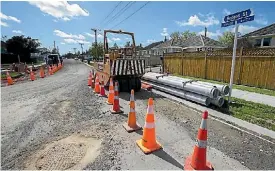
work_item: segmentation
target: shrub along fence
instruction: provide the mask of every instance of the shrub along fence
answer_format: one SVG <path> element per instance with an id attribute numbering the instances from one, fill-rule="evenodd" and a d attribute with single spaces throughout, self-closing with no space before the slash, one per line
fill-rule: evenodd
<path id="1" fill-rule="evenodd" d="M 216 51 L 209 52 L 188 52 L 170 53 L 164 54 L 164 69 L 170 73 L 200 78 L 225 82 L 229 83 L 230 79 L 231 68 L 232 58 L 232 49 L 224 49 Z M 236 62 L 234 76 L 234 84 L 237 84 L 270 89 L 275 89 L 275 48 L 264 48 L 244 49 L 242 48 L 237 50 L 236 58 Z"/>

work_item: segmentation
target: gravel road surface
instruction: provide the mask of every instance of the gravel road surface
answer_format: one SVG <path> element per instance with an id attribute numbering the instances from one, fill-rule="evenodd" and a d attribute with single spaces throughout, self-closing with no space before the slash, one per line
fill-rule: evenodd
<path id="1" fill-rule="evenodd" d="M 20 169 L 41 170 L 52 169 L 56 170 L 65 169 L 151 169 L 182 169 L 186 157 L 192 153 L 201 119 L 201 115 L 195 111 L 183 105 L 147 91 L 142 91 L 135 94 L 137 118 L 139 124 L 143 126 L 146 112 L 148 98 L 153 96 L 156 121 L 156 128 L 157 140 L 162 144 L 163 149 L 148 155 L 144 155 L 134 142 L 142 137 L 142 131 L 127 133 L 121 125 L 127 121 L 127 114 L 129 110 L 129 93 L 120 93 L 120 105 L 125 114 L 112 114 L 108 111 L 112 107 L 106 104 L 106 98 L 96 97 L 87 85 L 87 78 L 90 68 L 79 61 L 69 59 L 64 61 L 64 67 L 52 76 L 7 87 L 1 87 L 2 102 L 1 129 L 2 144 L 1 149 L 1 163 L 2 169 Z M 216 120 L 208 119 L 208 147 L 207 155 L 208 159 L 214 166 L 216 170 L 275 169 L 275 145 L 235 129 Z"/>

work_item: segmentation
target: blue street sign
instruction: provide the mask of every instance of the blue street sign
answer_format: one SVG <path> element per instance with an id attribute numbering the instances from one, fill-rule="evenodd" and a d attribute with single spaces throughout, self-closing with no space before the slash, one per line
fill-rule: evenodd
<path id="1" fill-rule="evenodd" d="M 224 17 L 224 21 L 226 22 L 240 20 L 238 19 L 245 18 L 251 15 L 251 10 L 249 9 L 244 11 L 243 11 L 232 14 L 229 15 Z"/>
<path id="2" fill-rule="evenodd" d="M 254 20 L 254 16 L 255 15 L 251 16 L 237 20 L 238 25 L 240 23 L 248 22 L 249 21 L 253 21 Z"/>
<path id="3" fill-rule="evenodd" d="M 233 25 L 235 25 L 235 21 L 229 21 L 231 22 L 221 23 L 221 27 L 225 27 Z"/>

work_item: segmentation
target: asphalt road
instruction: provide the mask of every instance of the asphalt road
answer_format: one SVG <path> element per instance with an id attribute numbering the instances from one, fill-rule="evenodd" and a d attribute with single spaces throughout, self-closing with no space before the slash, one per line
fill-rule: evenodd
<path id="1" fill-rule="evenodd" d="M 144 124 L 148 98 L 153 96 L 155 110 L 157 139 L 162 145 L 164 149 L 145 156 L 134 142 L 142 137 L 142 131 L 128 134 L 121 125 L 127 120 L 129 93 L 120 93 L 120 104 L 124 113 L 114 115 L 109 112 L 111 106 L 107 105 L 104 98 L 95 96 L 87 86 L 87 78 L 90 68 L 78 61 L 66 60 L 63 68 L 52 76 L 34 81 L 1 88 L 2 105 L 1 110 L 1 135 L 2 139 L 1 154 L 1 161 L 2 169 L 55 169 L 148 169 L 182 169 L 186 157 L 192 153 L 201 119 L 200 114 L 178 103 L 146 91 L 136 93 L 136 105 L 137 119 L 140 125 Z M 274 169 L 275 145 L 235 129 L 216 120 L 208 119 L 208 148 L 207 154 L 208 160 L 214 165 L 215 170 Z"/>

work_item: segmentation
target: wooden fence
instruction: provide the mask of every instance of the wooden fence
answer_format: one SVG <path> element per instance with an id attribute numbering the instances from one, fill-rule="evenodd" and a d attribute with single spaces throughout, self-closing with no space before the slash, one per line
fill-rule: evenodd
<path id="1" fill-rule="evenodd" d="M 164 69 L 170 73 L 193 77 L 202 78 L 224 82 L 229 82 L 230 78 L 232 58 L 232 49 L 225 49 L 217 51 L 209 52 L 191 52 L 169 53 L 164 55 Z M 242 48 L 237 50 L 236 62 L 234 76 L 234 83 L 244 85 L 263 88 L 271 89 L 275 90 L 275 48 L 265 48 L 243 49 Z"/>

